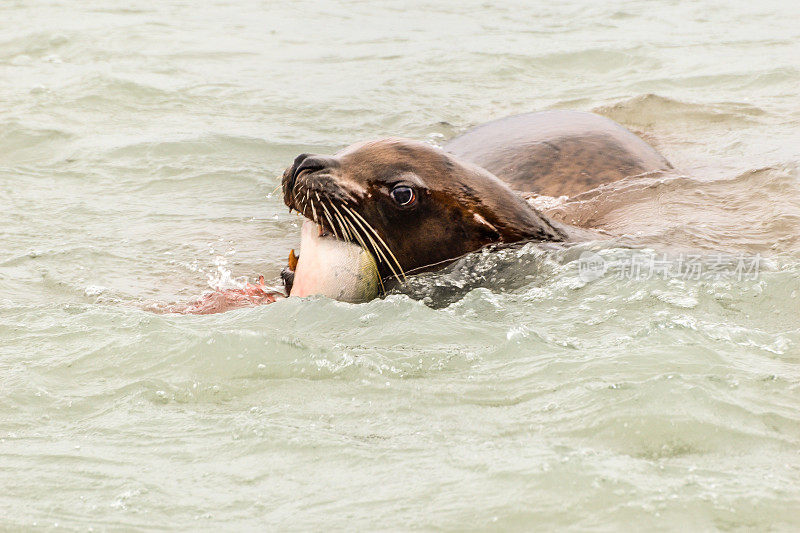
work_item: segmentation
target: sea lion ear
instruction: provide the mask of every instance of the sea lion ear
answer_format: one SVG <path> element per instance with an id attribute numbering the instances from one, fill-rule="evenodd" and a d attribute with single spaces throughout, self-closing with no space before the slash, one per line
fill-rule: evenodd
<path id="1" fill-rule="evenodd" d="M 483 216 L 476 212 L 473 212 L 473 220 L 483 229 L 485 234 L 489 237 L 491 241 L 495 241 L 500 240 L 501 234 L 499 230 L 492 224 L 483 217 Z"/>

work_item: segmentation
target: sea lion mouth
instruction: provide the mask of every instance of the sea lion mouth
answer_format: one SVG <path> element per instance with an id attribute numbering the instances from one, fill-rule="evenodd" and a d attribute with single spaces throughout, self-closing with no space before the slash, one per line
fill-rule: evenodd
<path id="1" fill-rule="evenodd" d="M 342 217 L 342 211 L 335 206 L 336 201 L 323 191 L 313 189 L 299 181 L 295 180 L 292 186 L 292 190 L 287 202 L 290 212 L 295 211 L 316 224 L 319 237 L 334 238 L 341 240 L 347 240 L 346 226 Z M 344 208 L 344 203 L 339 205 Z"/>
<path id="2" fill-rule="evenodd" d="M 341 238 L 336 227 L 337 217 L 332 213 L 336 195 L 326 189 L 335 189 L 335 179 L 332 175 L 320 173 L 325 167 L 322 162 L 318 161 L 318 156 L 308 156 L 308 154 L 302 154 L 295 159 L 294 165 L 285 171 L 282 182 L 285 203 L 288 207 L 290 212 L 296 211 L 306 218 L 317 224 L 320 237 L 332 236 L 336 238 Z M 308 179 L 313 173 L 313 181 Z"/>
<path id="3" fill-rule="evenodd" d="M 295 211 L 316 225 L 319 238 L 334 239 L 359 246 L 371 255 L 378 267 L 382 286 L 387 279 L 394 278 L 400 281 L 405 279 L 405 272 L 389 246 L 374 226 L 360 212 L 357 199 L 354 195 L 338 185 L 334 175 L 320 172 L 320 168 L 311 167 L 302 163 L 297 167 L 297 159 L 294 167 L 287 169 L 283 179 L 284 200 L 290 211 Z M 283 280 L 291 277 L 288 271 Z"/>

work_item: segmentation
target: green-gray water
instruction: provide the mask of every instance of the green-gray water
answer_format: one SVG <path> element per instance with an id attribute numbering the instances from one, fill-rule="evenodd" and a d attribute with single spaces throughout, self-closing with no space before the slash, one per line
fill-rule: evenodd
<path id="1" fill-rule="evenodd" d="M 475 2 L 147 2 L 10 0 L 0 4 L 0 529 L 284 529 L 674 529 L 793 530 L 800 527 L 800 257 L 798 244 L 800 160 L 800 9 L 795 2 Z M 588 282 L 581 278 L 574 251 L 523 249 L 531 278 L 504 291 L 476 288 L 442 309 L 401 294 L 355 306 L 316 297 L 207 316 L 162 315 L 142 308 L 191 299 L 227 275 L 275 278 L 299 239 L 299 222 L 273 193 L 282 170 L 301 152 L 329 153 L 358 140 L 395 134 L 440 143 L 473 125 L 506 115 L 552 108 L 598 111 L 643 134 L 687 176 L 733 184 L 735 202 L 691 184 L 690 193 L 669 192 L 685 213 L 708 213 L 712 203 L 746 224 L 723 234 L 681 221 L 662 237 L 710 251 L 718 239 L 727 252 L 766 257 L 757 279 L 632 279 L 610 273 Z M 624 263 L 627 251 L 603 245 L 592 249 L 611 262 Z"/>

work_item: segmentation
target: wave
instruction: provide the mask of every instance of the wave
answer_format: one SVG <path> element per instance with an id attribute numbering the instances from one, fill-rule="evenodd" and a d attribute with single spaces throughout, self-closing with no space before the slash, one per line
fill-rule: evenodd
<path id="1" fill-rule="evenodd" d="M 800 184 L 797 165 L 779 165 L 746 171 L 728 179 L 706 179 L 681 175 L 665 175 L 629 178 L 561 201 L 557 206 L 550 202 L 541 205 L 547 213 L 563 222 L 579 226 L 602 229 L 612 234 L 628 236 L 642 245 L 724 251 L 778 254 L 800 252 Z"/>
<path id="2" fill-rule="evenodd" d="M 709 124 L 728 124 L 734 127 L 755 123 L 768 114 L 765 110 L 751 104 L 732 102 L 724 102 L 708 104 L 686 102 L 653 94 L 645 94 L 612 104 L 593 108 L 594 112 L 631 127 L 647 130 L 652 130 L 656 124 L 660 130 L 674 128 L 682 124 L 687 126 L 700 127 Z"/>

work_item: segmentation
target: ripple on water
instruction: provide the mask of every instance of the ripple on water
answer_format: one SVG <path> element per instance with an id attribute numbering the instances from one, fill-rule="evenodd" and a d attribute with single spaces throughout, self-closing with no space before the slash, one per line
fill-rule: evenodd
<path id="1" fill-rule="evenodd" d="M 711 11 L 705 3 L 601 2 L 468 4 L 407 1 L 401 8 L 359 1 L 340 6 L 239 2 L 133 2 L 121 8 L 90 0 L 82 3 L 5 1 L 0 10 L 0 256 L 0 507 L 6 528 L 135 529 L 384 529 L 394 523 L 409 529 L 568 529 L 797 530 L 800 497 L 798 381 L 800 270 L 796 17 L 788 4 L 732 2 Z M 526 246 L 468 257 L 443 273 L 419 278 L 400 294 L 357 306 L 314 297 L 208 316 L 155 315 L 138 307 L 197 297 L 221 264 L 232 277 L 277 276 L 300 231 L 275 191 L 280 174 L 298 153 L 330 153 L 359 140 L 396 134 L 437 143 L 488 119 L 545 108 L 593 109 L 639 132 L 669 157 L 681 175 L 618 185 L 576 199 L 542 202 L 550 215 L 604 227 L 622 238 L 567 247 Z M 616 275 L 635 253 L 663 251 L 671 253 L 759 253 L 767 259 L 756 280 L 632 278 Z M 609 270 L 587 281 L 579 269 L 584 252 L 599 255 Z"/>

